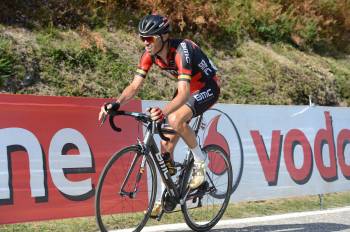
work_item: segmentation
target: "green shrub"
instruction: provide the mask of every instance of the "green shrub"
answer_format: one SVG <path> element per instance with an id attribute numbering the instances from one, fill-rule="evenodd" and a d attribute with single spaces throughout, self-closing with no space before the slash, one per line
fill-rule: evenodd
<path id="1" fill-rule="evenodd" d="M 5 79 L 9 78 L 12 74 L 12 69 L 13 69 L 11 61 L 3 58 L 0 58 L 0 87 L 3 87 L 5 82 Z"/>
<path id="2" fill-rule="evenodd" d="M 11 77 L 14 73 L 15 58 L 12 53 L 11 50 L 11 42 L 8 40 L 4 38 L 0 37 L 0 88 L 4 87 L 4 85 L 7 79 Z"/>
<path id="3" fill-rule="evenodd" d="M 350 105 L 350 69 L 342 69 L 337 67 L 333 65 L 332 68 L 332 72 L 334 73 L 335 77 L 335 82 L 338 92 L 340 98 L 349 105 Z"/>
<path id="4" fill-rule="evenodd" d="M 87 69 L 94 69 L 97 63 L 97 61 L 101 59 L 101 51 L 100 51 L 95 47 L 91 48 L 89 48 L 81 49 L 76 51 L 68 49 L 63 49 L 59 48 L 57 49 L 53 49 L 50 54 L 48 54 L 49 58 L 50 56 L 54 62 L 60 64 L 60 63 L 64 63 L 64 65 L 72 69 L 78 69 L 76 68 Z"/>
<path id="5" fill-rule="evenodd" d="M 46 30 L 40 33 L 37 40 L 42 58 L 42 81 L 56 91 L 54 94 L 58 95 L 108 97 L 114 96 L 122 90 L 130 81 L 135 67 L 131 64 L 130 60 L 120 53 L 118 46 L 114 46 L 115 42 L 107 41 L 112 39 L 102 33 L 85 30 L 79 30 L 75 31 L 69 30 L 59 30 Z"/>

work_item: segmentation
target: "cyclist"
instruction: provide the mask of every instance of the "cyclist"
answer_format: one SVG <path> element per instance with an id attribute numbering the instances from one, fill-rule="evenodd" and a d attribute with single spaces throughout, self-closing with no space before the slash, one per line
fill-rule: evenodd
<path id="1" fill-rule="evenodd" d="M 218 100 L 220 92 L 219 80 L 216 74 L 217 69 L 200 48 L 200 47 L 190 40 L 186 39 L 178 39 L 170 38 L 169 34 L 170 30 L 169 20 L 165 17 L 155 14 L 151 14 L 142 18 L 138 26 L 138 30 L 140 38 L 144 44 L 145 50 L 142 55 L 133 80 L 123 91 L 115 102 L 103 105 L 99 114 L 99 120 L 106 114 L 108 110 L 117 110 L 119 106 L 124 104 L 133 98 L 139 91 L 151 66 L 155 64 L 172 75 L 178 80 L 177 85 L 177 90 L 172 100 L 163 108 L 155 107 L 150 110 L 152 120 L 160 122 L 166 118 L 168 123 L 177 133 L 177 135 L 168 135 L 171 141 L 161 141 L 161 149 L 163 156 L 172 156 L 175 146 L 179 139 L 179 134 L 191 150 L 194 157 L 194 162 L 193 175 L 189 185 L 191 189 L 195 189 L 205 181 L 205 161 L 206 157 L 203 153 L 197 142 L 195 134 L 188 123 L 192 118 L 204 112 L 214 104 Z M 169 169 L 169 173 L 176 174 L 172 169 L 172 159 L 164 158 Z M 151 215 L 156 216 L 162 207 L 157 203 Z"/>

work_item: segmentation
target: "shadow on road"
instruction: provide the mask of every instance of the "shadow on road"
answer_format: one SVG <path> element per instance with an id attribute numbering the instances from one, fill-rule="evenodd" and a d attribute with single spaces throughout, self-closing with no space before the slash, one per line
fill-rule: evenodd
<path id="1" fill-rule="evenodd" d="M 350 229 L 350 226 L 348 225 L 332 223 L 312 223 L 308 224 L 294 224 L 274 225 L 270 225 L 252 226 L 237 228 L 217 229 L 213 229 L 210 231 L 215 232 L 317 232 L 323 232 L 342 231 L 348 229 Z M 192 230 L 188 230 L 188 232 L 190 231 Z"/>

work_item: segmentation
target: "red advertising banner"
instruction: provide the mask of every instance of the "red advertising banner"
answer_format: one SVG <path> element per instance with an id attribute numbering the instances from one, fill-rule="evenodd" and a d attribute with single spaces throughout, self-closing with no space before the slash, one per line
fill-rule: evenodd
<path id="1" fill-rule="evenodd" d="M 98 114 L 100 107 L 107 99 L 32 96 L 26 95 L 6 95 L 0 95 L 0 224 L 39 220 L 65 218 L 94 215 L 93 203 L 95 190 L 100 172 L 113 153 L 128 145 L 134 144 L 137 136 L 142 137 L 142 132 L 134 119 L 126 117 L 118 117 L 118 126 L 122 128 L 122 133 L 115 133 L 107 123 L 102 127 L 98 127 Z M 141 101 L 132 101 L 122 109 L 130 111 L 141 111 Z"/>
<path id="2" fill-rule="evenodd" d="M 100 128 L 97 120 L 100 107 L 107 99 L 60 97 L 46 97 L 23 95 L 0 95 L 0 224 L 88 216 L 94 216 L 94 195 L 100 172 L 113 153 L 136 142 L 137 137 L 142 138 L 142 128 L 132 117 L 116 117 L 118 127 L 123 128 L 121 133 L 114 132 L 107 123 Z M 350 171 L 350 110 L 346 107 L 296 106 L 266 106 L 218 104 L 204 113 L 203 123 L 197 135 L 202 146 L 213 143 L 221 146 L 230 156 L 233 173 L 233 193 L 232 202 L 269 199 L 349 191 Z M 122 107 L 123 110 L 141 112 L 152 106 L 163 106 L 166 102 L 156 101 L 133 101 Z M 125 207 L 134 212 L 144 207 L 139 200 L 135 206 L 124 206 L 112 191 L 104 191 L 108 196 L 105 204 L 113 202 L 113 213 Z M 185 158 L 187 147 L 181 139 L 174 152 L 174 159 L 180 162 Z M 210 162 L 207 167 L 220 176 L 222 169 L 219 162 L 214 166 Z M 119 183 L 122 180 L 114 175 L 109 183 Z M 112 168 L 116 173 L 120 173 L 122 165 Z M 142 201 L 147 199 L 146 193 L 141 196 Z M 158 144 L 161 139 L 156 135 L 155 139 Z M 139 188 L 147 188 L 147 183 Z M 105 213 L 112 212 L 108 207 Z M 110 184 L 106 188 L 114 189 Z"/>

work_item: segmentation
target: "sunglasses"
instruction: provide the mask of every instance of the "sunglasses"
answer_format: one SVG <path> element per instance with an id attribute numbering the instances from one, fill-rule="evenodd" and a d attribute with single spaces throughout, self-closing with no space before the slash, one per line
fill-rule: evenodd
<path id="1" fill-rule="evenodd" d="M 159 36 L 140 36 L 140 38 L 142 42 L 147 41 L 149 43 L 154 43 L 155 41 L 158 37 Z"/>

